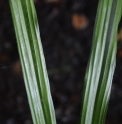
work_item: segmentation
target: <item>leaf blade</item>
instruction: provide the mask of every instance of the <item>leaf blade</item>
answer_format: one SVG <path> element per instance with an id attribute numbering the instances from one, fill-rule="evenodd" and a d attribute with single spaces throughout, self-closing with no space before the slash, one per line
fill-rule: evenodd
<path id="1" fill-rule="evenodd" d="M 116 0 L 110 1 L 112 0 L 105 1 L 107 0 L 100 0 L 99 3 L 98 7 L 98 11 L 96 19 L 95 29 L 94 32 L 92 49 L 91 56 L 89 64 L 87 68 L 85 79 L 84 96 L 83 100 L 84 99 L 83 103 L 82 110 L 81 124 L 103 124 L 104 122 L 103 120 L 105 119 L 106 111 L 105 113 L 104 107 L 106 108 L 107 110 L 108 100 L 108 99 L 110 95 L 111 80 L 113 77 L 113 72 L 115 67 L 116 43 L 116 39 L 115 34 L 117 37 L 117 29 L 118 25 L 121 15 L 121 1 L 117 0 L 116 2 Z M 108 89 L 108 93 L 105 94 L 105 93 L 101 91 Z M 105 85 L 101 85 L 101 82 L 102 78 L 105 78 L 102 83 Z M 102 75 L 102 73 L 106 73 L 107 75 L 107 77 L 104 76 L 106 75 Z M 101 110 L 101 107 L 104 102 L 104 106 Z M 116 11 L 116 14 L 112 13 L 112 11 Z M 110 79 L 107 81 L 105 81 L 106 78 Z M 115 22 L 111 24 L 111 20 Z M 98 102 L 98 107 L 96 107 L 96 105 Z M 111 35 L 114 33 L 113 37 Z M 106 67 L 110 67 L 108 68 L 106 70 Z M 108 38 L 111 36 L 112 38 Z M 115 5 L 115 7 L 112 6 Z M 100 95 L 101 93 L 102 95 L 102 96 Z M 102 119 L 102 120 L 100 119 L 101 117 Z M 112 39 L 113 38 L 114 38 L 114 40 Z M 106 87 L 107 85 L 107 89 Z"/>
<path id="2" fill-rule="evenodd" d="M 33 118 L 33 122 L 36 124 L 56 124 L 55 115 L 52 101 L 47 73 L 45 63 L 42 46 L 41 47 L 41 42 L 39 34 L 39 28 L 35 10 L 34 5 L 32 0 L 27 0 L 25 1 L 21 0 L 15 1 L 17 0 L 10 0 L 11 11 L 12 13 L 15 30 L 20 57 L 23 71 L 26 88 L 28 96 L 29 103 L 30 105 L 31 111 Z"/>

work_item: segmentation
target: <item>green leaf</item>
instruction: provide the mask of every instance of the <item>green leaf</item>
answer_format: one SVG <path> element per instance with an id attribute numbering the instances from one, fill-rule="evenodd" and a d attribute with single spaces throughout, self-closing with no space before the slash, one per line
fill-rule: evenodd
<path id="1" fill-rule="evenodd" d="M 83 96 L 83 101 L 81 117 L 81 124 L 104 124 L 106 116 L 107 109 L 109 100 L 112 82 L 114 70 L 115 70 L 116 59 L 117 39 L 117 35 L 118 23 L 119 23 L 122 11 L 122 4 L 121 0 L 100 0 L 98 5 L 98 9 L 97 14 L 95 26 L 93 40 L 92 49 L 89 63 L 87 67 L 85 78 L 85 82 Z"/>
<path id="2" fill-rule="evenodd" d="M 56 124 L 55 115 L 54 109 L 51 96 L 49 83 L 45 62 L 43 51 L 40 38 L 39 28 L 38 24 L 37 17 L 34 5 L 33 0 L 10 0 L 10 4 L 14 25 L 17 41 L 18 48 L 23 72 L 24 78 L 27 94 L 33 120 L 34 124 Z"/>

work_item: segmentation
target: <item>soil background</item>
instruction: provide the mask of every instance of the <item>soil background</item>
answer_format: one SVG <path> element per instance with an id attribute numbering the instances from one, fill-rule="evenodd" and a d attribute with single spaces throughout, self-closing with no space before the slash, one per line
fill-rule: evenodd
<path id="1" fill-rule="evenodd" d="M 55 108 L 57 120 L 57 124 L 78 124 L 80 119 L 81 99 L 82 92 L 85 72 L 89 57 L 91 48 L 92 40 L 93 30 L 97 8 L 98 0 L 45 0 L 47 1 L 39 0 L 35 0 L 35 4 L 37 12 L 40 28 L 40 33 L 46 61 L 50 83 L 52 96 Z M 32 121 L 25 88 L 19 58 L 15 36 L 8 0 L 0 0 L 0 124 L 32 124 Z M 122 124 L 122 60 L 122 20 L 119 26 L 118 37 L 117 63 L 112 86 L 111 95 L 108 111 L 106 119 L 106 124 Z"/>

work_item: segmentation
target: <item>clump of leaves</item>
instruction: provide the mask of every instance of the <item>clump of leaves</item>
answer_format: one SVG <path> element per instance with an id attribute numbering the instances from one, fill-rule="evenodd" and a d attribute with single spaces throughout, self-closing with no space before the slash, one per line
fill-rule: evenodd
<path id="1" fill-rule="evenodd" d="M 83 97 L 82 111 L 81 118 L 81 124 L 103 124 L 105 120 L 110 94 L 112 82 L 113 75 L 115 67 L 116 60 L 117 38 L 117 30 L 120 19 L 122 12 L 122 0 L 100 0 L 99 2 L 96 20 L 94 32 L 93 41 L 90 59 L 87 68 L 85 77 L 85 81 Z M 51 96 L 50 91 L 49 82 L 46 69 L 44 56 L 42 47 L 41 42 L 37 17 L 34 5 L 33 0 L 10 0 L 10 4 L 14 25 L 17 41 L 18 48 L 23 72 L 26 89 L 32 116 L 34 124 L 56 124 L 55 114 Z"/>

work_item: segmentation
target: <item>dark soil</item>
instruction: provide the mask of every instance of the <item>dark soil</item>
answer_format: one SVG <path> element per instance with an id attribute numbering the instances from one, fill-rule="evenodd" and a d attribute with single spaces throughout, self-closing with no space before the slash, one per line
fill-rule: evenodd
<path id="1" fill-rule="evenodd" d="M 56 114 L 58 124 L 78 124 L 80 117 L 81 97 L 86 67 L 90 53 L 91 46 L 92 42 L 92 37 L 95 18 L 97 8 L 98 0 L 59 0 L 59 2 L 47 2 L 36 0 L 36 6 L 40 28 L 40 32 L 44 51 L 47 66 L 50 82 L 52 95 L 54 103 Z M 22 74 L 19 59 L 17 47 L 9 5 L 8 0 L 0 0 L 0 124 L 32 124 L 31 116 L 30 112 Z M 117 64 L 116 69 L 114 77 L 109 106 L 106 120 L 106 124 L 122 124 L 122 79 L 121 81 L 122 73 L 122 44 L 121 39 L 118 41 Z M 74 14 L 83 15 L 87 18 L 88 24 L 85 28 L 77 29 L 72 25 L 72 15 Z M 120 30 L 122 27 L 122 23 L 121 21 L 119 28 Z"/>

